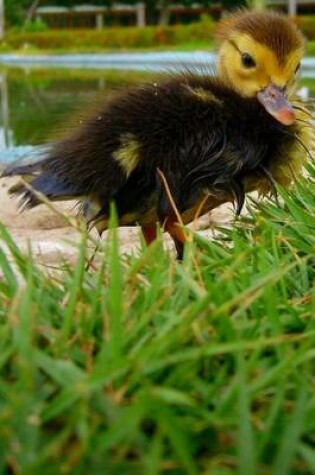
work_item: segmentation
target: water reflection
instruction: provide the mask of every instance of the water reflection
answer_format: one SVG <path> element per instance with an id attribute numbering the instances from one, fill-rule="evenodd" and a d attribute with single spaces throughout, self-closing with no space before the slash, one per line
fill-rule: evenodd
<path id="1" fill-rule="evenodd" d="M 66 127 L 72 120 L 72 116 L 79 110 L 84 110 L 114 88 L 121 88 L 148 79 L 151 75 L 137 72 L 99 71 L 25 69 L 8 68 L 0 70 L 1 115 L 0 120 L 0 151 L 5 148 L 23 145 L 33 145 L 40 144 L 52 138 L 55 132 Z"/>

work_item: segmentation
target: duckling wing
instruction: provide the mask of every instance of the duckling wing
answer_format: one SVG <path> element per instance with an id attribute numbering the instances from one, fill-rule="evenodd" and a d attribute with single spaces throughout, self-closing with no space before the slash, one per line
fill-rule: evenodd
<path id="1" fill-rule="evenodd" d="M 12 187 L 9 191 L 20 196 L 22 206 L 28 208 L 34 207 L 41 202 L 40 194 L 53 201 L 75 199 L 79 199 L 89 196 L 101 195 L 103 200 L 109 201 L 111 197 L 125 182 L 127 177 L 119 162 L 111 157 L 114 149 L 118 147 L 119 142 L 105 136 L 102 140 L 98 138 L 102 131 L 90 124 L 95 120 L 89 120 L 87 127 L 79 129 L 71 136 L 52 145 L 37 161 L 18 161 L 5 169 L 1 176 L 5 177 L 22 176 L 22 180 Z M 106 179 L 103 178 L 106 173 Z"/>

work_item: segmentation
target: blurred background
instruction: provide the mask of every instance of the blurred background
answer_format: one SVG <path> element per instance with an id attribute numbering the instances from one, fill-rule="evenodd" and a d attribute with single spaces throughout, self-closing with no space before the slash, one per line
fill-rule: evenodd
<path id="1" fill-rule="evenodd" d="M 214 0 L 149 0 L 142 2 L 135 0 L 94 0 L 89 2 L 82 0 L 0 0 L 0 162 L 6 162 L 26 153 L 34 146 L 54 139 L 59 130 L 81 119 L 78 111 L 83 110 L 98 101 L 111 89 L 124 87 L 145 80 L 155 81 L 167 70 L 190 66 L 213 69 L 215 62 L 215 43 L 214 39 L 217 22 L 231 9 L 239 7 L 279 10 L 290 16 L 303 32 L 307 40 L 307 56 L 303 63 L 300 93 L 307 100 L 315 87 L 315 0 L 223 0 L 219 2 Z"/>

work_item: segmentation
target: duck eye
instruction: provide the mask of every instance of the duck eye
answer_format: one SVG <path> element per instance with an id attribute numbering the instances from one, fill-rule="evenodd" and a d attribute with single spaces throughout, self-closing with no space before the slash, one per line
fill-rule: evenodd
<path id="1" fill-rule="evenodd" d="M 295 74 L 297 74 L 301 66 L 301 63 L 299 62 L 295 70 Z"/>
<path id="2" fill-rule="evenodd" d="M 242 63 L 244 67 L 249 69 L 250 68 L 254 68 L 256 65 L 256 63 L 252 56 L 248 53 L 242 53 L 241 58 Z"/>

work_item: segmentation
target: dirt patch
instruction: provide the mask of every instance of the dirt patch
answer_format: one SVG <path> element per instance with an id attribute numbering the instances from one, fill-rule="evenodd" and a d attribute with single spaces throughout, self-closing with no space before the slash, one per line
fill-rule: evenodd
<path id="1" fill-rule="evenodd" d="M 47 265 L 53 265 L 63 261 L 74 262 L 77 254 L 76 244 L 80 242 L 80 232 L 69 225 L 69 221 L 43 204 L 31 210 L 20 213 L 17 199 L 9 195 L 8 190 L 17 179 L 11 178 L 2 178 L 0 184 L 0 221 L 5 225 L 20 248 L 26 252 L 30 245 L 34 256 L 39 263 Z M 230 221 L 232 214 L 230 206 L 222 206 L 192 225 L 207 237 L 213 238 L 212 225 L 217 223 L 222 224 Z M 135 227 L 120 228 L 120 240 L 122 253 L 137 251 L 139 244 L 139 229 Z M 61 202 L 56 205 L 57 210 L 71 218 L 75 218 L 77 213 L 76 202 Z M 166 245 L 172 246 L 169 236 L 165 234 Z M 103 237 L 106 239 L 106 232 Z"/>

